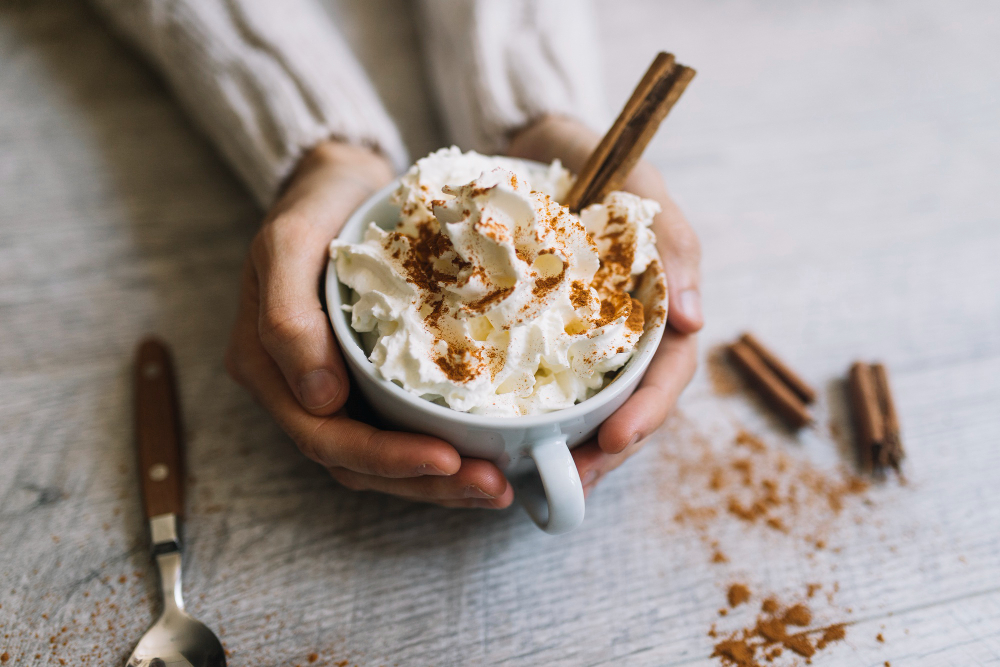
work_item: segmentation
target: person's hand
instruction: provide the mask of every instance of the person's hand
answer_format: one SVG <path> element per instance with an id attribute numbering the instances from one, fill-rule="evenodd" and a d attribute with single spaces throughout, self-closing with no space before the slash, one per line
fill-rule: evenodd
<path id="1" fill-rule="evenodd" d="M 381 430 L 348 417 L 343 409 L 350 390 L 348 373 L 319 299 L 320 280 L 327 261 L 328 245 L 355 208 L 394 177 L 390 163 L 371 150 L 330 141 L 317 146 L 302 161 L 284 193 L 268 215 L 252 243 L 242 276 L 238 313 L 226 355 L 226 369 L 271 414 L 307 457 L 323 465 L 338 482 L 351 489 L 380 491 L 408 499 L 454 507 L 504 508 L 513 501 L 513 492 L 500 470 L 488 461 L 462 458 L 450 444 L 430 436 Z"/>
<path id="2" fill-rule="evenodd" d="M 670 197 L 658 170 L 646 161 L 640 161 L 626 180 L 623 189 L 661 203 L 662 212 L 655 217 L 653 226 L 668 285 L 668 326 L 647 371 L 635 393 L 601 426 L 595 439 L 574 449 L 573 454 L 587 494 L 601 477 L 617 467 L 642 447 L 645 438 L 661 425 L 694 374 L 697 362 L 696 333 L 703 325 L 700 295 L 700 245 L 696 235 L 680 210 Z M 548 163 L 557 158 L 574 173 L 579 173 L 587 159 L 600 140 L 600 136 L 576 120 L 559 116 L 545 116 L 516 134 L 507 150 L 509 155 Z"/>

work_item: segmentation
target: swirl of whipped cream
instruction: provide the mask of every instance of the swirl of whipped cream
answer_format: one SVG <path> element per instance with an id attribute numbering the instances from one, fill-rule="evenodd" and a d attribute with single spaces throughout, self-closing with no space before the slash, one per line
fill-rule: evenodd
<path id="1" fill-rule="evenodd" d="M 641 303 L 629 295 L 638 280 L 652 266 L 659 295 L 664 293 L 651 223 L 659 204 L 619 191 L 575 216 L 555 200 L 567 193 L 573 177 L 557 162 L 547 167 L 450 148 L 438 151 L 418 161 L 403 178 L 392 200 L 401 207 L 400 221 L 392 232 L 370 224 L 361 243 L 331 242 L 338 279 L 358 295 L 350 307 L 352 328 L 362 333 L 372 362 L 382 376 L 410 391 L 458 410 L 505 417 L 565 409 L 603 387 L 605 374 L 626 364 L 643 332 L 664 312 L 645 313 Z"/>

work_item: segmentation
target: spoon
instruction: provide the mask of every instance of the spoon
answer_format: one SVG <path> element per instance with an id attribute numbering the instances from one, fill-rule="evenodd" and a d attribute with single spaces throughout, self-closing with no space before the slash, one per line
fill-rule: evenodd
<path id="1" fill-rule="evenodd" d="M 135 410 L 140 479 L 145 510 L 150 529 L 153 555 L 159 570 L 164 606 L 162 614 L 139 641 L 127 663 L 127 667 L 226 667 L 224 648 L 211 630 L 185 612 L 181 584 L 181 546 L 178 530 L 183 511 L 183 470 L 180 419 L 173 368 L 169 351 L 165 344 L 154 338 L 146 338 L 138 346 L 135 370 Z"/>

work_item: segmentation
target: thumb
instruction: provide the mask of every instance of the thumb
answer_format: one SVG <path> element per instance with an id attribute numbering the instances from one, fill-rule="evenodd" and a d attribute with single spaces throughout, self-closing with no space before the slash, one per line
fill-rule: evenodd
<path id="1" fill-rule="evenodd" d="M 349 380 L 342 357 L 319 298 L 320 281 L 327 261 L 328 245 L 346 218 L 375 189 L 361 180 L 319 170 L 296 182 L 277 207 L 278 211 L 262 228 L 254 240 L 251 255 L 258 279 L 259 305 L 258 331 L 261 343 L 280 369 L 296 398 L 305 409 L 317 416 L 332 414 L 342 407 L 348 396 Z"/>
<path id="2" fill-rule="evenodd" d="M 328 415 L 338 410 L 348 398 L 348 379 L 345 367 L 318 296 L 319 280 L 326 257 L 326 243 L 293 225 L 282 226 L 280 218 L 273 223 L 276 227 L 264 229 L 255 241 L 252 253 L 257 277 L 259 298 L 258 331 L 261 343 L 280 369 L 292 391 L 302 406 L 314 415 Z"/>
<path id="3" fill-rule="evenodd" d="M 672 328 L 683 334 L 696 333 L 704 324 L 702 310 L 700 288 L 700 269 L 701 249 L 697 236 L 678 206 L 670 196 L 658 171 L 649 163 L 640 160 L 624 183 L 625 189 L 644 197 L 652 198 L 661 205 L 661 212 L 655 216 L 652 226 L 666 275 L 668 292 L 668 322 Z"/>
<path id="4" fill-rule="evenodd" d="M 704 324 L 700 288 L 700 244 L 695 233 L 674 201 L 668 196 L 660 199 L 663 210 L 654 220 L 653 225 L 664 266 L 668 291 L 668 322 L 676 331 L 685 334 L 698 332 Z"/>

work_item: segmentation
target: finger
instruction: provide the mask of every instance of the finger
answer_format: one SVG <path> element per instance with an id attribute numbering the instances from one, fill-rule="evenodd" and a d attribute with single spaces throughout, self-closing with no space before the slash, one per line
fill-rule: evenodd
<path id="1" fill-rule="evenodd" d="M 456 450 L 446 442 L 429 436 L 380 430 L 366 424 L 352 420 L 341 414 L 331 417 L 317 417 L 305 411 L 292 393 L 278 367 L 261 345 L 256 335 L 256 317 L 252 307 L 252 296 L 243 296 L 226 357 L 227 369 L 276 420 L 293 439 L 305 455 L 327 467 L 340 466 L 359 472 L 394 477 L 425 475 L 448 475 L 456 473 L 461 468 L 461 460 Z"/>
<path id="2" fill-rule="evenodd" d="M 347 373 L 318 295 L 319 281 L 326 258 L 326 244 L 314 230 L 306 229 L 302 222 L 280 220 L 263 229 L 255 242 L 253 253 L 259 281 L 260 307 L 257 328 L 263 346 L 279 367 L 287 383 L 302 406 L 316 415 L 329 414 L 339 409 L 347 398 L 348 386 Z"/>
<path id="3" fill-rule="evenodd" d="M 644 197 L 659 201 L 662 211 L 654 217 L 652 227 L 657 239 L 657 244 L 664 266 L 668 288 L 668 323 L 682 333 L 694 333 L 702 328 L 703 320 L 700 291 L 700 266 L 701 250 L 697 236 L 681 210 L 669 194 L 657 169 L 647 162 L 640 162 L 626 180 L 623 187 L 627 190 Z"/>
<path id="4" fill-rule="evenodd" d="M 508 507 L 513 500 L 513 490 L 500 470 L 493 464 L 484 460 L 467 458 L 462 460 L 461 469 L 450 477 L 428 477 L 393 479 L 359 473 L 339 467 L 330 468 L 329 472 L 339 483 L 353 490 L 371 490 L 428 502 L 478 500 L 488 501 L 488 506 L 498 508 Z"/>
<path id="5" fill-rule="evenodd" d="M 590 493 L 603 477 L 621 465 L 628 459 L 644 447 L 649 439 L 642 439 L 632 443 L 618 454 L 609 454 L 601 449 L 596 439 L 577 447 L 571 451 L 581 478 L 585 496 Z"/>
<path id="6" fill-rule="evenodd" d="M 431 500 L 419 497 L 413 497 L 402 495 L 396 495 L 400 499 L 415 503 L 436 505 L 441 507 L 459 509 L 503 509 L 494 505 L 495 501 L 475 499 L 449 500 L 445 499 Z"/>
<path id="7" fill-rule="evenodd" d="M 605 461 L 611 456 L 600 449 L 597 438 L 593 438 L 587 442 L 572 449 L 571 454 L 577 467 L 581 482 L 585 490 L 596 482 L 602 473 Z"/>
<path id="8" fill-rule="evenodd" d="M 343 360 L 319 298 L 320 280 L 327 262 L 328 246 L 345 219 L 371 192 L 356 181 L 335 179 L 302 196 L 291 207 L 283 206 L 282 212 L 263 226 L 252 247 L 252 255 L 259 282 L 259 336 L 264 347 L 275 361 L 300 404 L 315 415 L 332 414 L 343 405 L 350 387 Z"/>
<path id="9" fill-rule="evenodd" d="M 667 328 L 657 350 L 644 377 L 635 393 L 610 417 L 600 427 L 598 438 L 602 451 L 613 454 L 620 452 L 651 433 L 663 422 L 682 391 L 692 378 L 697 364 L 697 341 L 694 335 L 682 334 Z"/>

